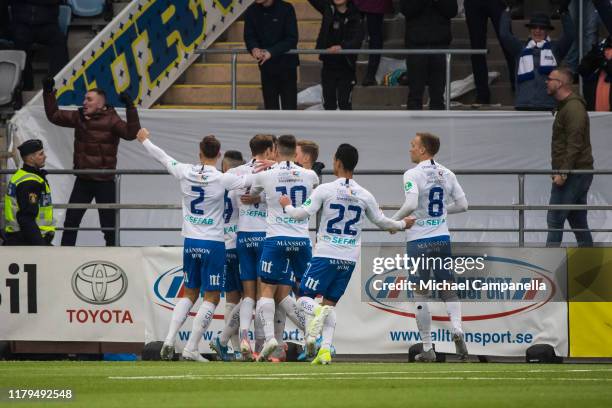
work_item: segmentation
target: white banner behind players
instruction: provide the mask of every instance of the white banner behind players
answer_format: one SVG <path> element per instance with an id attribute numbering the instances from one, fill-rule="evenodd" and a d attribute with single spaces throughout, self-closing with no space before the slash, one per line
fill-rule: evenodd
<path id="1" fill-rule="evenodd" d="M 0 338 L 6 340 L 148 342 L 165 339 L 173 307 L 182 290 L 182 248 L 36 248 L 5 248 L 0 248 L 0 323 Z M 537 343 L 552 344 L 558 355 L 567 356 L 568 350 L 567 306 L 565 302 L 502 302 L 462 303 L 467 344 L 471 354 L 506 356 L 522 356 L 530 345 Z M 339 354 L 379 354 L 406 353 L 409 346 L 420 341 L 413 314 L 414 306 L 409 302 L 401 302 L 401 292 L 394 301 L 384 300 L 380 292 L 371 292 L 368 299 L 362 299 L 361 271 L 356 269 L 352 280 L 337 309 L 338 320 L 334 344 Z M 559 273 L 564 276 L 566 254 L 564 249 L 536 249 L 492 248 L 487 250 L 489 258 L 497 261 L 487 261 L 487 267 L 507 276 L 527 276 L 537 269 L 548 276 L 558 290 L 563 290 L 563 282 L 558 280 Z M 434 342 L 438 351 L 454 352 L 449 331 L 450 327 L 443 304 L 432 304 Z M 215 319 L 200 345 L 200 352 L 209 352 L 208 342 L 223 327 L 224 300 L 215 312 Z M 381 255 L 381 247 L 367 245 L 362 252 L 362 265 L 371 265 L 373 258 Z M 190 334 L 192 319 L 188 318 L 177 337 L 177 349 L 181 351 Z M 302 340 L 295 328 L 288 323 L 285 334 L 288 340 Z M 386 247 L 385 251 L 403 252 L 401 247 Z"/>
<path id="2" fill-rule="evenodd" d="M 0 274 L 3 283 L 0 288 L 0 340 L 141 342 L 144 330 L 143 301 L 144 289 L 139 251 L 131 248 L 88 248 L 0 247 Z"/>

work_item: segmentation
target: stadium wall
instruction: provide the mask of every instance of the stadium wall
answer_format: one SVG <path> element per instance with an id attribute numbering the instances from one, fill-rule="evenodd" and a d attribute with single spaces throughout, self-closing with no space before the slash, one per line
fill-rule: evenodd
<path id="1" fill-rule="evenodd" d="M 294 134 L 299 138 L 312 139 L 321 145 L 320 160 L 331 168 L 331 157 L 340 143 L 347 142 L 354 144 L 361 151 L 358 169 L 397 170 L 413 167 L 409 160 L 409 141 L 416 131 L 428 131 L 441 136 L 442 147 L 437 160 L 452 169 L 550 169 L 550 144 L 553 116 L 549 113 L 509 112 L 415 112 L 393 111 L 317 112 L 140 110 L 141 124 L 151 130 L 152 140 L 180 162 L 197 162 L 196 146 L 204 134 L 215 134 L 220 138 L 223 150 L 238 149 L 249 158 L 248 141 L 255 133 Z M 29 138 L 40 138 L 46 143 L 48 169 L 72 169 L 73 130 L 52 125 L 47 120 L 41 106 L 28 106 L 20 111 L 12 121 L 15 144 Z M 121 203 L 176 204 L 180 202 L 179 184 L 170 176 L 124 176 L 122 180 Z M 471 205 L 518 203 L 518 184 L 516 176 L 464 176 L 458 176 Z M 517 228 L 519 214 L 515 211 L 470 211 L 449 217 L 450 226 L 456 228 Z M 612 169 L 611 113 L 591 113 L 591 137 L 596 168 Z M 121 227 L 146 227 L 179 228 L 182 222 L 180 211 L 160 210 L 123 210 Z M 401 176 L 357 176 L 357 181 L 374 193 L 381 205 L 399 205 L 403 200 Z M 120 143 L 118 169 L 162 169 L 137 141 Z M 122 232 L 121 244 L 139 246 L 182 245 L 179 232 Z M 525 203 L 538 205 L 548 204 L 551 184 L 549 176 L 527 176 L 525 186 Z M 589 204 L 607 204 L 612 202 L 612 177 L 596 176 L 589 192 Z M 517 241 L 517 233 L 470 233 L 453 233 L 454 241 L 508 243 Z M 66 203 L 72 188 L 73 176 L 50 176 L 54 203 Z M 612 212 L 589 211 L 589 224 L 595 228 L 612 228 Z M 526 228 L 546 228 L 546 211 L 526 211 Z M 78 245 L 104 245 L 101 232 L 80 232 Z M 402 235 L 367 233 L 365 242 L 402 241 Z M 95 211 L 87 211 L 82 227 L 98 227 L 98 217 Z M 541 245 L 545 240 L 545 233 L 527 233 L 526 242 Z M 594 233 L 596 242 L 612 242 L 612 233 Z M 60 226 L 63 221 L 64 211 L 59 209 L 55 213 Z M 574 242 L 573 234 L 565 234 L 566 241 Z"/>
<path id="2" fill-rule="evenodd" d="M 36 251 L 26 248 L 4 248 L 0 249 L 0 340 L 23 341 L 72 341 L 135 343 L 163 340 L 176 300 L 182 293 L 182 248 L 40 248 Z M 576 301 L 566 302 L 544 300 L 463 302 L 464 329 L 471 354 L 502 356 L 522 356 L 530 345 L 538 343 L 552 344 L 558 355 L 576 357 L 611 357 L 612 347 L 605 339 L 610 338 L 610 303 L 588 303 L 593 297 L 583 298 L 598 288 L 609 269 L 608 261 L 600 268 L 587 268 L 603 273 L 588 286 L 580 259 L 591 259 L 593 254 L 586 250 L 546 249 L 488 248 L 489 254 L 506 261 L 503 266 L 487 265 L 509 276 L 527 276 L 535 270 L 543 271 L 558 291 L 563 289 L 568 277 L 577 277 L 583 287 L 573 289 Z M 414 307 L 409 301 L 385 302 L 375 292 L 368 298 L 362 298 L 363 275 L 370 275 L 365 266 L 356 271 L 344 297 L 337 307 L 338 323 L 334 344 L 339 354 L 382 354 L 405 353 L 411 345 L 419 342 L 414 316 Z M 432 304 L 434 341 L 438 351 L 453 352 L 448 320 L 442 304 Z M 203 336 L 209 341 L 223 326 L 223 300 L 210 328 Z M 372 257 L 380 255 L 380 246 L 366 245 L 362 252 L 362 265 L 368 265 Z M 189 317 L 179 333 L 177 342 L 179 351 L 190 335 L 192 321 Z M 285 334 L 287 341 L 301 341 L 301 334 L 288 323 Z M 605 259 L 612 259 L 612 249 L 596 249 L 605 253 Z M 201 352 L 209 352 L 207 340 L 200 344 Z M 404 247 L 397 246 L 392 249 L 400 253 Z"/>

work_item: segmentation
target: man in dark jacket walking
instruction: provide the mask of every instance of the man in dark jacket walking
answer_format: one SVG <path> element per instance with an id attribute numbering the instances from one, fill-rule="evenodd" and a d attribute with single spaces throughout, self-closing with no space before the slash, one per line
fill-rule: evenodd
<path id="1" fill-rule="evenodd" d="M 547 92 L 559 103 L 553 126 L 551 149 L 551 162 L 553 170 L 559 170 L 559 173 L 552 176 L 552 186 L 550 204 L 563 204 L 586 205 L 588 191 L 593 179 L 593 174 L 571 174 L 563 173 L 564 170 L 593 170 L 593 159 L 590 138 L 590 125 L 584 98 L 572 92 L 573 74 L 568 68 L 552 70 L 547 79 Z M 559 247 L 562 240 L 564 224 L 567 218 L 572 229 L 579 229 L 588 230 L 587 210 L 549 210 L 547 216 L 548 228 L 556 231 L 548 231 L 547 246 L 552 247 Z M 574 232 L 579 246 L 584 247 L 592 246 L 593 240 L 590 231 Z"/>
<path id="2" fill-rule="evenodd" d="M 317 49 L 335 52 L 345 49 L 359 49 L 363 40 L 363 26 L 360 12 L 350 0 L 309 0 L 310 4 L 323 15 L 321 26 L 316 44 Z M 339 108 L 343 110 L 352 110 L 352 91 L 356 81 L 356 65 L 357 55 L 320 55 L 319 59 L 323 62 L 321 77 L 321 82 L 323 90 L 323 102 L 325 110 L 335 110 Z"/>
<path id="3" fill-rule="evenodd" d="M 53 78 L 47 78 L 43 83 L 43 97 L 46 115 L 50 122 L 61 127 L 74 128 L 74 169 L 116 169 L 119 139 L 134 140 L 140 127 L 137 109 L 135 108 L 129 95 L 122 93 L 119 98 L 126 106 L 127 123 L 120 118 L 113 107 L 106 105 L 106 97 L 104 91 L 97 89 L 91 89 L 86 93 L 83 106 L 77 110 L 62 110 L 58 109 L 54 88 Z M 116 202 L 114 175 L 78 175 L 68 203 L 90 203 L 95 198 L 97 204 Z M 86 209 L 69 209 L 66 213 L 64 228 L 78 229 Z M 115 211 L 99 209 L 100 224 L 102 228 L 115 228 Z M 64 230 L 62 237 L 62 246 L 74 246 L 77 238 L 77 230 Z M 113 230 L 105 230 L 103 234 L 107 246 L 115 246 L 115 236 Z"/>
<path id="4" fill-rule="evenodd" d="M 251 55 L 259 64 L 264 104 L 265 109 L 272 110 L 297 110 L 297 67 L 299 63 L 298 55 L 286 54 L 289 50 L 297 48 L 298 37 L 297 19 L 293 5 L 281 0 L 255 0 L 244 13 L 244 39 L 246 47 Z"/>
<path id="5" fill-rule="evenodd" d="M 452 40 L 451 29 L 451 19 L 457 15 L 458 8 L 456 0 L 401 0 L 400 5 L 406 20 L 405 42 L 408 49 L 425 49 L 448 48 Z M 445 55 L 409 55 L 406 59 L 409 90 L 407 109 L 412 110 L 422 110 L 425 86 L 429 86 L 430 104 L 430 110 L 445 110 L 444 98 L 445 82 Z"/>
<path id="6" fill-rule="evenodd" d="M 34 43 L 44 44 L 48 52 L 49 63 L 48 72 L 49 76 L 54 76 L 68 63 L 67 39 L 60 30 L 58 23 L 59 8 L 60 0 L 11 0 L 12 29 L 15 48 L 26 52 L 27 56 L 26 66 L 24 72 L 24 89 L 29 90 L 33 89 L 33 76 L 31 62 L 31 48 Z"/>

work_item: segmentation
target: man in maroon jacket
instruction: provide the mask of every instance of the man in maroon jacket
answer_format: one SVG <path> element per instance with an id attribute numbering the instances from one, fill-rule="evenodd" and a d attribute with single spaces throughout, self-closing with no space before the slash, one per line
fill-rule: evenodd
<path id="1" fill-rule="evenodd" d="M 102 89 L 91 89 L 86 93 L 82 107 L 77 110 L 62 110 L 58 109 L 54 88 L 54 78 L 47 78 L 43 83 L 43 97 L 46 115 L 50 122 L 58 126 L 74 128 L 74 169 L 116 169 L 119 139 L 134 140 L 140 127 L 138 113 L 127 93 L 121 93 L 120 100 L 125 104 L 127 122 L 122 120 L 113 107 L 106 104 L 106 95 Z M 97 204 L 116 202 L 114 175 L 78 175 L 68 203 L 90 203 L 94 197 Z M 62 246 L 74 246 L 77 238 L 77 231 L 86 209 L 67 209 L 64 225 L 65 230 L 62 236 Z M 100 227 L 109 229 L 103 231 L 106 246 L 114 246 L 115 211 L 99 209 Z"/>

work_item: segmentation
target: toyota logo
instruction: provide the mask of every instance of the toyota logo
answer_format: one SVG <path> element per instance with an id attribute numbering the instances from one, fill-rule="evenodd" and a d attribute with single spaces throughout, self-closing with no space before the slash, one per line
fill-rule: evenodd
<path id="1" fill-rule="evenodd" d="M 118 266 L 112 263 L 104 261 L 93 261 L 84 264 L 75 270 L 72 276 L 71 282 L 73 291 L 78 298 L 88 303 L 98 305 L 108 304 L 114 302 L 122 297 L 127 290 L 128 282 L 125 272 Z"/>

